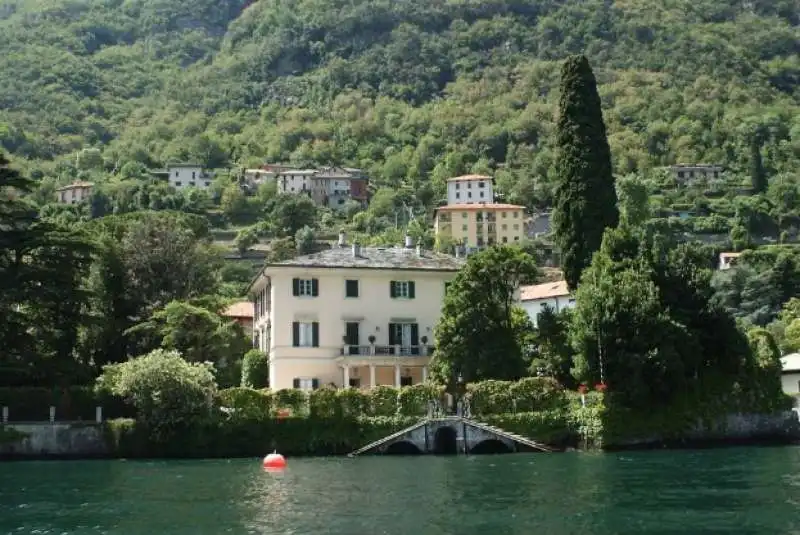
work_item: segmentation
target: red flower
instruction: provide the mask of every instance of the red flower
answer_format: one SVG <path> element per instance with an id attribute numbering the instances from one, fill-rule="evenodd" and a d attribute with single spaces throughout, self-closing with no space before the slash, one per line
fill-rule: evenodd
<path id="1" fill-rule="evenodd" d="M 581 394 L 585 394 L 588 390 L 587 386 L 583 384 L 581 384 L 580 386 L 579 384 L 578 390 Z"/>
<path id="2" fill-rule="evenodd" d="M 599 392 L 603 393 L 604 392 L 607 390 L 607 385 L 604 383 L 600 383 L 595 386 L 596 391 Z"/>

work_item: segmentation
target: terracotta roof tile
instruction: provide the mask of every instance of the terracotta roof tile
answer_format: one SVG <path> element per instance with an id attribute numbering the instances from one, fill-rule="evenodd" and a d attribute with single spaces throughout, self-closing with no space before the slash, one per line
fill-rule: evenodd
<path id="1" fill-rule="evenodd" d="M 560 281 L 528 286 L 520 287 L 520 301 L 527 301 L 557 297 L 562 297 L 570 295 L 566 281 L 562 280 Z"/>
<path id="2" fill-rule="evenodd" d="M 250 318 L 254 317 L 254 304 L 249 301 L 240 301 L 242 302 L 237 302 L 229 306 L 222 314 L 224 316 L 238 318 Z"/>

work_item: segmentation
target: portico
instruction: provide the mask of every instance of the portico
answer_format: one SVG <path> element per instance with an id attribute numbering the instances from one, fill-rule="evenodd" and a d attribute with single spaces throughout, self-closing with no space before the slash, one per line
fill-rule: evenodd
<path id="1" fill-rule="evenodd" d="M 342 373 L 342 385 L 358 388 L 372 388 L 378 386 L 392 386 L 396 387 L 407 386 L 423 383 L 428 379 L 428 357 L 377 359 L 361 359 L 349 357 L 342 357 L 339 362 Z"/>

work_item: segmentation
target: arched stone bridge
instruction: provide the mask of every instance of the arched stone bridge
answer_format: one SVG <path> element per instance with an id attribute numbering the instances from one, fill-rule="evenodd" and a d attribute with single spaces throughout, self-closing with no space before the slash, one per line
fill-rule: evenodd
<path id="1" fill-rule="evenodd" d="M 489 453 L 506 453 L 528 451 L 554 451 L 547 446 L 530 439 L 463 417 L 428 418 L 421 422 L 366 446 L 352 453 L 351 456 L 367 453 L 378 454 L 466 454 Z"/>

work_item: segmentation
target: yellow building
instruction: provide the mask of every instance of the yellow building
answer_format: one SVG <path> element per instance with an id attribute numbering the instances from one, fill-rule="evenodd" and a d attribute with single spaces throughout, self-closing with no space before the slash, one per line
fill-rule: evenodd
<path id="1" fill-rule="evenodd" d="M 464 245 L 468 248 L 480 248 L 496 244 L 511 244 L 520 242 L 524 236 L 524 207 L 510 204 L 479 204 L 455 204 L 438 207 L 435 212 L 434 225 L 437 241 L 450 240 Z"/>
<path id="2" fill-rule="evenodd" d="M 382 385 L 401 386 L 423 382 L 427 377 L 427 368 L 433 349 L 433 330 L 439 319 L 446 285 L 454 276 L 464 260 L 415 248 L 362 248 L 357 245 L 348 246 L 343 244 L 326 251 L 267 265 L 251 285 L 250 292 L 255 304 L 254 329 L 254 345 L 269 355 L 269 384 L 272 389 L 290 388 L 313 389 L 325 385 L 363 387 Z"/>

